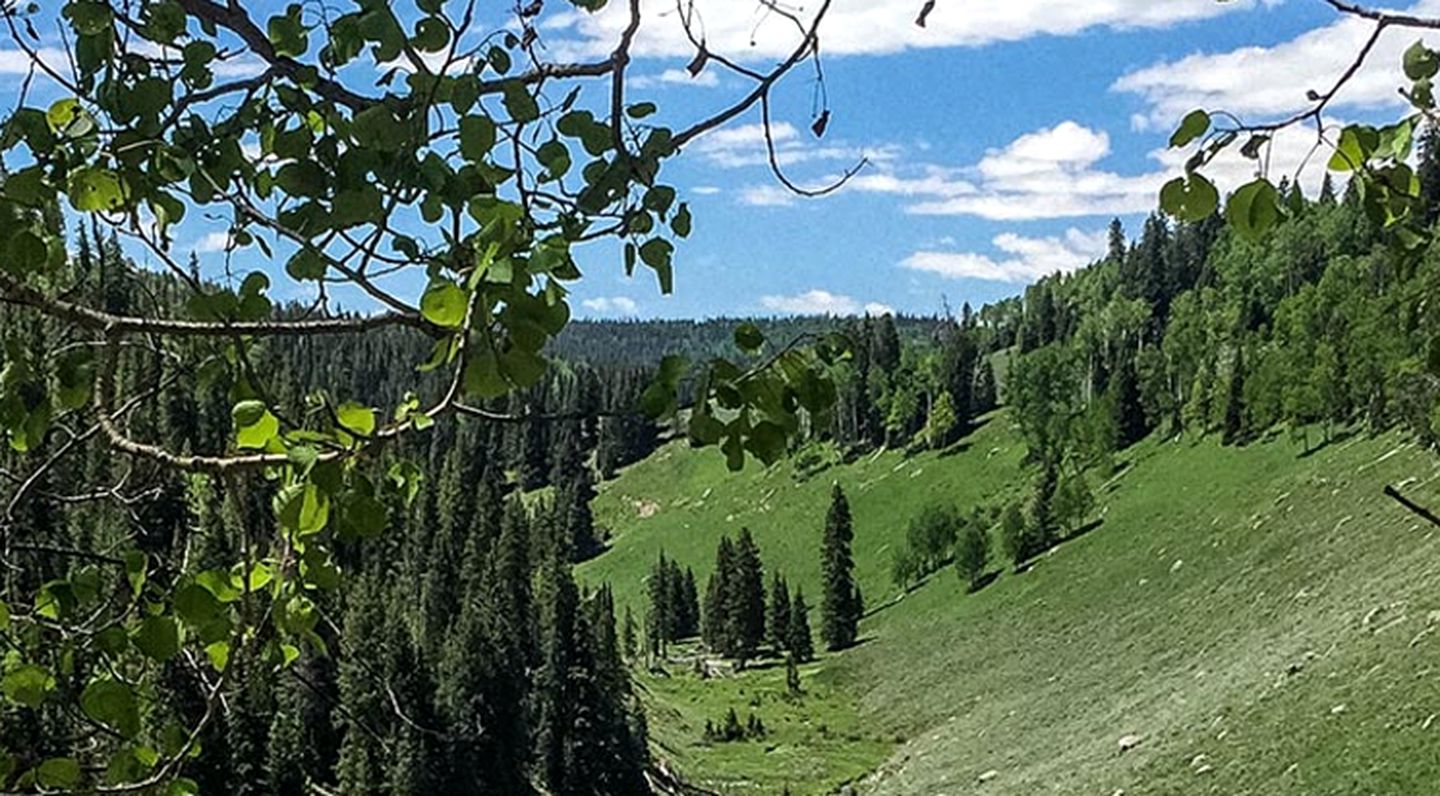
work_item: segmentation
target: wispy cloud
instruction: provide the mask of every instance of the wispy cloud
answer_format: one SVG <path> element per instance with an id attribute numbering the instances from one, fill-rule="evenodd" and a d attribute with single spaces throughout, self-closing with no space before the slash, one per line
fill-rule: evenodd
<path id="1" fill-rule="evenodd" d="M 627 297 L 600 297 L 582 300 L 581 304 L 585 308 L 600 315 L 619 316 L 636 316 L 639 309 L 637 302 Z"/>
<path id="2" fill-rule="evenodd" d="M 934 250 L 918 251 L 900 263 L 900 268 L 935 274 L 948 279 L 964 278 L 1009 283 L 1028 283 L 1057 272 L 1070 272 L 1089 264 L 1105 253 L 1108 239 L 1105 229 L 1090 234 L 1071 227 L 1062 237 L 1031 238 L 1008 232 L 995 237 L 991 243 L 1003 255 L 999 258 L 983 253 Z"/>
<path id="3" fill-rule="evenodd" d="M 968 2 L 940 0 L 923 29 L 913 23 L 920 4 L 917 0 L 835 0 L 821 29 L 822 46 L 829 55 L 886 54 L 912 49 L 980 46 L 1047 35 L 1072 35 L 1096 28 L 1127 29 L 1162 28 L 1185 22 L 1206 19 L 1261 5 L 1255 0 L 1219 3 L 1214 0 L 1109 0 L 1102 2 L 1057 2 L 1053 0 L 1009 0 L 1005 2 Z M 794 50 L 800 34 L 796 28 L 758 0 L 695 0 L 697 18 L 709 50 L 751 60 L 782 56 Z M 599 13 L 567 12 L 550 17 L 545 23 L 553 47 L 566 56 L 600 57 L 612 51 L 628 21 L 626 3 L 612 3 Z M 645 56 L 689 57 L 695 49 L 685 34 L 673 0 L 643 0 L 642 18 L 651 21 L 641 28 L 635 43 L 635 53 Z"/>
<path id="4" fill-rule="evenodd" d="M 768 311 L 785 314 L 803 315 L 854 316 L 864 314 L 879 316 L 894 313 L 893 309 L 885 304 L 874 302 L 861 302 L 848 295 L 840 295 L 821 289 L 815 289 L 800 294 L 788 296 L 780 295 L 767 295 L 760 299 L 761 306 Z"/>
<path id="5" fill-rule="evenodd" d="M 712 71 L 704 71 L 696 75 L 691 75 L 688 71 L 678 68 L 668 68 L 657 74 L 641 74 L 629 78 L 629 85 L 633 88 L 643 89 L 669 85 L 679 85 L 697 87 L 718 87 L 721 82 L 717 73 Z"/>
<path id="6" fill-rule="evenodd" d="M 1178 60 L 1163 62 L 1127 73 L 1112 84 L 1112 91 L 1139 95 L 1149 108 L 1135 119 L 1137 128 L 1169 130 L 1184 114 L 1196 108 L 1221 109 L 1255 119 L 1273 118 L 1306 106 L 1306 91 L 1327 90 L 1349 65 L 1372 32 L 1374 23 L 1347 16 L 1271 47 L 1251 46 L 1218 53 L 1198 53 Z M 1396 93 L 1404 78 L 1399 69 L 1402 53 L 1418 36 L 1414 31 L 1386 31 L 1360 71 L 1346 85 L 1331 103 L 1332 108 L 1368 108 L 1400 105 L 1405 101 Z M 1412 12 L 1424 16 L 1440 15 L 1440 0 L 1424 0 L 1410 7 Z M 1440 39 L 1433 35 L 1426 37 L 1434 47 Z"/>
<path id="7" fill-rule="evenodd" d="M 776 151 L 776 162 L 782 166 L 808 162 L 833 161 L 855 163 L 863 159 L 879 163 L 891 162 L 900 156 L 900 148 L 892 145 L 864 147 L 837 141 L 822 143 L 802 135 L 795 126 L 787 122 L 775 122 L 770 128 Z M 722 128 L 706 135 L 695 142 L 694 151 L 713 165 L 728 169 L 760 166 L 768 163 L 768 155 L 763 124 L 755 123 Z"/>
<path id="8" fill-rule="evenodd" d="M 1016 221 L 1138 214 L 1156 210 L 1160 185 L 1182 171 L 1188 152 L 1161 148 L 1148 153 L 1153 167 L 1128 175 L 1103 167 L 1112 150 L 1109 134 L 1068 120 L 1052 127 L 1024 134 L 1005 146 L 991 150 L 977 163 L 961 166 L 925 164 L 888 167 L 854 178 L 845 190 L 902 196 L 911 201 L 904 209 L 911 214 L 969 216 L 996 221 Z M 1287 131 L 1275 137 L 1268 158 L 1271 175 L 1294 175 L 1314 152 L 1314 132 Z M 1205 171 L 1222 190 L 1231 190 L 1254 178 L 1260 164 L 1242 157 L 1236 146 L 1213 161 Z M 1313 193 L 1323 176 L 1323 163 L 1310 163 L 1303 174 L 1302 184 Z"/>
<path id="9" fill-rule="evenodd" d="M 761 184 L 742 187 L 737 194 L 737 200 L 740 204 L 758 207 L 787 207 L 796 203 L 796 195 L 782 187 L 774 184 Z"/>

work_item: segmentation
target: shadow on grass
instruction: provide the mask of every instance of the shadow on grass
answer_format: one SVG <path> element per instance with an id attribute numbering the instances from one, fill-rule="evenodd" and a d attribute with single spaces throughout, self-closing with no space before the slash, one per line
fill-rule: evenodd
<path id="1" fill-rule="evenodd" d="M 1043 549 L 1038 551 L 1015 567 L 1015 574 L 1023 574 L 1029 571 L 1044 557 L 1052 552 L 1065 546 L 1100 528 L 1104 523 L 1104 519 L 1097 519 L 1077 529 L 1070 534 Z"/>
<path id="2" fill-rule="evenodd" d="M 1003 570 L 994 570 L 983 573 L 979 580 L 968 589 L 966 593 L 973 594 L 981 592 L 995 582 L 1002 575 Z"/>
<path id="3" fill-rule="evenodd" d="M 1346 428 L 1323 439 L 1317 446 L 1309 447 L 1296 456 L 1300 459 L 1306 459 L 1311 457 L 1331 446 L 1344 442 L 1354 437 L 1359 434 L 1358 429 L 1352 428 Z"/>

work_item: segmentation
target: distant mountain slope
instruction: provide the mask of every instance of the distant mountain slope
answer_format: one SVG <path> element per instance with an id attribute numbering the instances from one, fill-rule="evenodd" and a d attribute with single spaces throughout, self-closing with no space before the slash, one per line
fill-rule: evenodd
<path id="1" fill-rule="evenodd" d="M 1131 466 L 1097 493 L 1100 527 L 1057 548 L 1024 575 L 1007 572 L 980 593 L 967 595 L 952 572 L 943 571 L 902 599 L 887 577 L 891 551 L 904 537 L 905 523 L 930 501 L 945 499 L 967 506 L 1020 492 L 1022 445 L 1001 413 L 950 455 L 884 453 L 798 481 L 789 465 L 729 477 L 715 453 L 670 446 L 605 486 L 596 514 L 616 532 L 613 550 L 581 568 L 582 578 L 614 582 L 618 601 L 643 617 L 643 580 L 658 551 L 695 568 L 703 589 L 720 533 L 751 527 L 769 569 L 778 568 L 810 595 L 818 595 L 818 550 L 826 491 L 834 480 L 847 487 L 855 513 L 857 570 L 872 611 L 862 625 L 862 645 L 806 669 L 807 695 L 799 704 L 784 700 L 783 666 L 705 682 L 673 664 L 667 677 L 643 676 L 659 751 L 693 778 L 722 793 L 829 793 L 845 780 L 876 794 L 1042 793 L 1427 794 L 1440 779 L 1440 545 L 1433 528 L 1382 494 L 1384 484 L 1398 484 L 1422 503 L 1440 504 L 1440 464 L 1398 435 L 1347 438 L 1307 455 L 1289 439 L 1273 438 L 1239 449 L 1213 441 L 1145 442 L 1125 454 Z M 764 743 L 702 744 L 704 719 L 722 715 L 727 704 L 779 728 Z"/>

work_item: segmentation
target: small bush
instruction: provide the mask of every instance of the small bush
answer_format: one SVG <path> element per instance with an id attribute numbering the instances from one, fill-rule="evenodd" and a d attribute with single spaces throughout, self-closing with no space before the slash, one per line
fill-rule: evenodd
<path id="1" fill-rule="evenodd" d="M 962 529 L 956 542 L 954 556 L 957 575 L 966 583 L 972 592 L 979 587 L 989 555 L 990 540 L 988 530 L 978 523 L 970 522 Z"/>

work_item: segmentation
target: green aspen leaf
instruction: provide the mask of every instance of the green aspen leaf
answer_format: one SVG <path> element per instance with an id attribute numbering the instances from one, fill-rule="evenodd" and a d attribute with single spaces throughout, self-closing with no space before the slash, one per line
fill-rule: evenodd
<path id="1" fill-rule="evenodd" d="M 423 317 L 437 326 L 444 328 L 459 328 L 464 321 L 467 309 L 468 296 L 463 289 L 448 281 L 438 281 L 431 284 L 422 297 L 420 307 Z"/>
<path id="2" fill-rule="evenodd" d="M 0 632 L 6 631 L 10 628 L 11 620 L 11 615 L 8 605 L 4 602 L 0 600 Z"/>
<path id="3" fill-rule="evenodd" d="M 96 130 L 95 118 L 79 104 L 78 100 L 69 97 L 53 103 L 47 111 L 45 117 L 51 131 L 61 137 L 73 139 L 83 138 Z"/>
<path id="4" fill-rule="evenodd" d="M 362 437 L 368 437 L 374 433 L 376 425 L 376 417 L 373 409 L 354 402 L 346 402 L 336 409 L 338 423 L 344 428 Z"/>
<path id="5" fill-rule="evenodd" d="M 275 497 L 276 515 L 282 526 L 301 536 L 313 535 L 323 530 L 329 522 L 330 506 L 330 498 L 313 483 L 308 483 L 303 485 L 293 485 L 282 490 Z"/>
<path id="6" fill-rule="evenodd" d="M 651 102 L 644 102 L 635 104 L 629 106 L 626 110 L 627 115 L 633 119 L 642 119 L 654 114 L 658 109 L 655 103 Z"/>
<path id="7" fill-rule="evenodd" d="M 525 389 L 538 383 L 547 368 L 546 360 L 537 353 L 516 346 L 499 356 L 499 367 L 509 382 L 519 389 Z"/>
<path id="8" fill-rule="evenodd" d="M 1267 180 L 1258 179 L 1236 190 L 1231 196 L 1227 204 L 1226 217 L 1229 224 L 1244 238 L 1255 240 L 1276 223 L 1279 217 L 1279 198 L 1276 189 Z"/>
<path id="9" fill-rule="evenodd" d="M 142 591 L 146 582 L 148 567 L 148 558 L 144 553 L 137 550 L 133 550 L 126 553 L 124 559 L 126 576 L 134 595 L 138 596 Z"/>
<path id="10" fill-rule="evenodd" d="M 225 641 L 215 641 L 205 646 L 204 651 L 213 669 L 217 672 L 224 672 L 228 665 L 230 654 L 230 644 Z"/>
<path id="11" fill-rule="evenodd" d="M 692 230 L 692 217 L 687 203 L 682 203 L 671 221 L 671 229 L 680 238 L 688 238 Z"/>
<path id="12" fill-rule="evenodd" d="M 656 272 L 659 281 L 662 294 L 668 295 L 673 292 L 673 272 L 672 259 L 674 248 L 673 244 L 662 238 L 653 238 L 639 248 L 639 256 L 642 261 Z"/>
<path id="13" fill-rule="evenodd" d="M 1352 125 L 1343 130 L 1339 141 L 1328 165 L 1329 170 L 1343 173 L 1358 170 L 1368 161 L 1378 142 L 1378 136 L 1374 130 Z"/>
<path id="14" fill-rule="evenodd" d="M 241 599 L 242 593 L 235 580 L 228 572 L 221 570 L 208 570 L 198 573 L 195 577 L 196 583 L 211 593 L 218 602 L 228 604 Z"/>
<path id="15" fill-rule="evenodd" d="M 753 427 L 746 442 L 746 448 L 766 465 L 771 465 L 783 458 L 787 447 L 787 434 L 782 427 L 769 421 L 762 421 Z"/>
<path id="16" fill-rule="evenodd" d="M 426 17 L 417 22 L 415 35 L 412 40 L 416 48 L 424 52 L 438 52 L 444 49 L 450 42 L 450 31 L 448 25 L 441 19 L 437 17 Z"/>
<path id="17" fill-rule="evenodd" d="M 92 393 L 94 373 L 93 366 L 93 355 L 90 349 L 77 349 L 62 356 L 57 365 L 58 397 L 62 408 L 71 410 L 80 408 L 88 403 Z"/>
<path id="18" fill-rule="evenodd" d="M 92 355 L 90 349 L 77 349 L 62 356 L 57 364 L 56 375 L 59 389 L 58 394 L 62 408 L 75 409 L 85 405 L 89 399 L 93 382 Z"/>
<path id="19" fill-rule="evenodd" d="M 1181 148 L 1188 145 L 1208 132 L 1211 124 L 1211 117 L 1205 110 L 1194 110 L 1187 115 L 1172 135 L 1169 143 L 1171 148 Z"/>
<path id="20" fill-rule="evenodd" d="M 547 171 L 547 176 L 551 179 L 558 179 L 564 176 L 570 170 L 572 163 L 569 150 L 563 143 L 557 140 L 551 140 L 541 145 L 537 151 L 537 158 Z"/>
<path id="21" fill-rule="evenodd" d="M 176 614 L 188 627 L 199 628 L 210 623 L 219 617 L 223 609 L 221 604 L 210 591 L 199 585 L 193 583 L 183 587 L 176 592 L 173 601 Z"/>
<path id="22" fill-rule="evenodd" d="M 701 412 L 697 411 L 691 416 L 688 428 L 690 438 L 701 445 L 712 445 L 718 443 L 722 437 L 725 429 L 724 425 L 707 412 Z"/>
<path id="23" fill-rule="evenodd" d="M 498 46 L 492 46 L 488 52 L 487 57 L 487 61 L 496 72 L 503 75 L 509 72 L 513 64 L 510 54 L 503 48 Z"/>
<path id="24" fill-rule="evenodd" d="M 673 204 L 676 194 L 675 189 L 669 186 L 658 185 L 649 189 L 643 198 L 642 204 L 645 208 L 663 216 Z"/>
<path id="25" fill-rule="evenodd" d="M 52 758 L 44 761 L 36 768 L 36 782 L 45 788 L 68 789 L 73 789 L 79 784 L 81 776 L 81 770 L 77 761 L 72 758 Z"/>
<path id="26" fill-rule="evenodd" d="M 308 32 L 302 23 L 300 6 L 292 4 L 284 15 L 277 15 L 270 18 L 267 27 L 267 33 L 277 55 L 292 57 L 303 55 L 308 48 Z"/>
<path id="27" fill-rule="evenodd" d="M 487 399 L 497 398 L 508 393 L 511 389 L 500 370 L 498 361 L 493 352 L 487 351 L 472 357 L 467 363 L 464 378 L 464 386 L 467 394 Z"/>
<path id="28" fill-rule="evenodd" d="M 734 341 L 739 348 L 748 353 L 756 353 L 764 344 L 765 338 L 759 327 L 752 323 L 744 323 L 736 328 L 734 332 Z"/>
<path id="29" fill-rule="evenodd" d="M 25 664 L 10 669 L 0 680 L 0 689 L 8 699 L 25 707 L 36 708 L 42 704 L 47 694 L 55 688 L 56 682 L 48 670 L 33 664 Z"/>
<path id="30" fill-rule="evenodd" d="M 76 210 L 82 212 L 100 212 L 118 209 L 124 206 L 125 202 L 124 190 L 119 176 L 111 170 L 95 166 L 86 166 L 71 172 L 67 191 L 71 205 Z"/>
<path id="31" fill-rule="evenodd" d="M 80 701 L 82 710 L 91 718 L 114 730 L 126 738 L 133 738 L 140 731 L 140 714 L 134 693 L 128 685 L 109 678 L 102 678 L 91 682 L 82 692 Z"/>
<path id="32" fill-rule="evenodd" d="M 481 88 L 479 78 L 472 74 L 464 74 L 456 77 L 451 89 L 450 100 L 452 108 L 457 115 L 465 116 L 474 106 L 479 97 Z"/>
<path id="33" fill-rule="evenodd" d="M 1218 208 L 1219 192 L 1208 179 L 1196 172 L 1183 177 L 1179 177 L 1167 183 L 1162 189 L 1160 195 L 1160 203 L 1163 210 L 1182 221 L 1191 222 L 1199 222 L 1210 216 Z"/>
<path id="34" fill-rule="evenodd" d="M 1426 47 L 1422 40 L 1417 40 L 1405 53 L 1403 59 L 1403 66 L 1405 74 L 1410 80 L 1415 81 L 1433 78 L 1440 72 L 1440 54 Z"/>
<path id="35" fill-rule="evenodd" d="M 299 251 L 287 261 L 286 268 L 287 274 L 297 281 L 314 280 L 322 279 L 326 274 L 328 266 L 323 257 L 317 252 L 309 248 L 304 248 Z"/>
<path id="36" fill-rule="evenodd" d="M 539 119 L 540 110 L 535 98 L 529 91 L 526 85 L 519 81 L 507 81 L 502 88 L 503 95 L 502 99 L 508 113 L 515 122 L 523 124 Z"/>
<path id="37" fill-rule="evenodd" d="M 244 449 L 263 449 L 279 434 L 279 421 L 260 401 L 244 401 L 236 405 L 232 415 L 236 429 L 236 445 Z M 258 415 L 255 410 L 256 405 L 260 406 Z"/>
<path id="38" fill-rule="evenodd" d="M 460 150 L 463 157 L 472 162 L 482 162 L 495 145 L 497 138 L 495 123 L 487 117 L 478 115 L 462 117 L 459 123 Z"/>
<path id="39" fill-rule="evenodd" d="M 168 661 L 178 653 L 180 648 L 180 638 L 179 629 L 173 617 L 167 616 L 147 616 L 133 633 L 132 639 L 136 647 L 149 658 L 159 662 Z"/>

